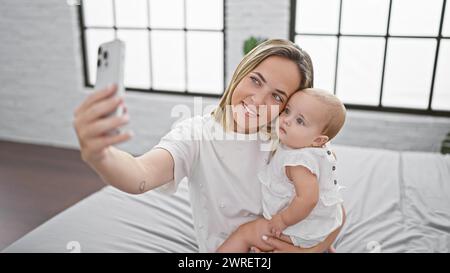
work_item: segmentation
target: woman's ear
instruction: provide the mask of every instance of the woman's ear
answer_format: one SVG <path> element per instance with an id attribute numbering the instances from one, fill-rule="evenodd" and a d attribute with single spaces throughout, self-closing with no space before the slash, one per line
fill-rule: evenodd
<path id="1" fill-rule="evenodd" d="M 313 146 L 316 147 L 321 147 L 326 143 L 328 142 L 329 138 L 330 137 L 323 135 L 319 135 L 321 136 L 316 137 L 313 142 Z"/>

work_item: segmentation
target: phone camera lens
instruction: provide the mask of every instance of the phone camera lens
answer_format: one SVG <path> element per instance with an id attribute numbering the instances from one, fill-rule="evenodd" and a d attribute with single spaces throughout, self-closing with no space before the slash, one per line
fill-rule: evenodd
<path id="1" fill-rule="evenodd" d="M 101 65 L 101 60 L 99 59 L 98 58 L 97 67 L 100 67 Z"/>
<path id="2" fill-rule="evenodd" d="M 106 50 L 103 54 L 104 59 L 107 59 L 108 57 L 108 53 Z"/>
<path id="3" fill-rule="evenodd" d="M 101 55 L 102 53 L 102 49 L 100 46 L 98 50 L 98 55 Z"/>

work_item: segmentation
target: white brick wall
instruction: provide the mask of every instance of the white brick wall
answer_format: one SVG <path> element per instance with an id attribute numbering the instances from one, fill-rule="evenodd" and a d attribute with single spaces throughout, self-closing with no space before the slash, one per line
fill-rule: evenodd
<path id="1" fill-rule="evenodd" d="M 243 57 L 243 42 L 251 36 L 260 37 L 289 39 L 289 16 L 290 0 L 267 0 L 263 1 L 253 0 L 226 0 L 226 27 L 227 81 L 230 80 L 235 68 Z"/>
<path id="2" fill-rule="evenodd" d="M 46 144 L 67 147 L 77 147 L 77 142 L 72 126 L 72 114 L 74 109 L 91 90 L 85 89 L 82 84 L 82 73 L 81 52 L 76 10 L 66 4 L 66 0 L 1 0 L 0 8 L 0 139 Z M 438 144 L 450 128 L 450 119 L 354 111 L 350 111 L 346 126 L 335 142 L 360 146 L 383 147 L 401 150 L 410 149 L 415 150 L 438 151 Z M 289 26 L 289 0 L 248 1 L 228 0 L 226 4 L 226 31 L 227 81 L 242 57 L 242 42 L 251 35 L 275 38 L 288 38 Z M 122 147 L 132 153 L 142 153 L 151 148 L 177 118 L 170 118 L 170 111 L 174 105 L 181 104 L 193 105 L 193 98 L 184 96 L 135 93 L 127 93 L 126 101 L 132 119 L 130 126 L 136 133 L 136 137 Z M 217 103 L 216 99 L 203 99 L 205 104 Z"/>

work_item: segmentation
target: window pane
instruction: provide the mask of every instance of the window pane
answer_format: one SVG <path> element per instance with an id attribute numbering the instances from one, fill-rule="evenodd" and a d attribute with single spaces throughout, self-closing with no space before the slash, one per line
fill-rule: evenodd
<path id="1" fill-rule="evenodd" d="M 392 4 L 390 27 L 389 31 L 391 35 L 406 35 L 429 36 L 437 35 L 439 30 L 439 26 L 442 8 L 442 0 L 394 0 Z"/>
<path id="2" fill-rule="evenodd" d="M 97 62 L 97 54 L 99 45 L 105 42 L 110 41 L 114 39 L 114 30 L 94 29 L 87 29 L 85 32 L 85 38 L 87 54 L 88 70 L 89 71 L 88 78 L 88 83 L 91 85 L 95 85 L 96 78 Z"/>
<path id="3" fill-rule="evenodd" d="M 297 44 L 303 49 L 308 52 L 312 60 L 313 65 L 314 69 L 314 87 L 325 89 L 331 92 L 334 90 L 335 65 L 336 59 L 337 41 L 337 37 L 321 36 L 306 36 L 298 35 L 295 40 L 296 44 Z"/>
<path id="4" fill-rule="evenodd" d="M 184 52 L 185 48 L 184 31 L 152 31 L 151 34 L 152 69 L 153 81 L 153 88 L 156 89 L 172 91 L 185 91 L 185 54 Z"/>
<path id="5" fill-rule="evenodd" d="M 215 29 L 219 30 L 223 29 L 223 0 L 186 0 L 186 27 L 192 29 Z"/>
<path id="6" fill-rule="evenodd" d="M 113 22 L 113 15 L 112 0 L 83 0 L 82 2 L 84 22 L 85 26 L 106 26 L 112 27 L 114 23 Z"/>
<path id="7" fill-rule="evenodd" d="M 385 38 L 365 38 L 341 37 L 340 43 L 338 69 L 338 76 L 336 93 L 345 103 L 369 105 L 378 105 L 381 83 L 382 69 L 384 56 Z"/>
<path id="8" fill-rule="evenodd" d="M 450 55 L 450 40 L 444 39 L 441 42 L 439 52 L 438 63 L 434 88 L 433 96 L 432 109 L 439 110 L 450 110 Z"/>
<path id="9" fill-rule="evenodd" d="M 339 10 L 340 0 L 298 0 L 296 9 L 296 32 L 301 33 L 335 34 L 337 34 L 338 30 L 339 14 Z"/>
<path id="10" fill-rule="evenodd" d="M 388 47 L 386 61 L 386 66 L 384 87 L 382 103 L 385 106 L 393 106 L 426 109 L 428 106 L 428 100 L 431 84 L 436 46 L 436 39 L 419 39 L 393 38 L 388 40 Z"/>
<path id="11" fill-rule="evenodd" d="M 222 94 L 223 92 L 223 36 L 221 32 L 200 32 L 192 31 L 187 33 L 187 56 L 188 86 L 188 90 L 192 92 L 198 92 Z"/>
<path id="12" fill-rule="evenodd" d="M 172 28 L 179 29 L 184 28 L 184 11 L 183 0 L 150 0 L 149 3 L 150 25 L 151 28 Z"/>
<path id="13" fill-rule="evenodd" d="M 147 18 L 147 0 L 115 0 L 116 24 L 119 27 L 147 27 L 148 23 Z"/>
<path id="14" fill-rule="evenodd" d="M 125 57 L 125 75 L 124 82 L 126 87 L 144 88 L 146 89 L 150 88 L 149 52 L 148 30 L 118 30 L 117 34 L 119 39 L 123 40 L 126 46 Z"/>
<path id="15" fill-rule="evenodd" d="M 384 35 L 386 34 L 387 22 L 389 6 L 389 0 L 343 0 L 342 6 L 341 29 L 341 33 L 346 34 L 361 34 Z"/>
<path id="16" fill-rule="evenodd" d="M 442 35 L 448 37 L 450 37 L 450 3 L 447 1 L 445 14 L 443 27 L 442 31 Z"/>

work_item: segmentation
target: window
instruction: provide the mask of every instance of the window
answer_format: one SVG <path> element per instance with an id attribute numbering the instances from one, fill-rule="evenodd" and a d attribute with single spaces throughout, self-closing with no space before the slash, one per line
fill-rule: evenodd
<path id="1" fill-rule="evenodd" d="M 315 69 L 315 87 L 331 90 L 350 108 L 450 116 L 450 6 L 446 0 L 291 0 L 291 10 L 290 39 L 310 53 Z"/>
<path id="2" fill-rule="evenodd" d="M 224 0 L 83 0 L 79 9 L 81 25 L 84 65 L 85 85 L 91 87 L 95 84 L 97 47 L 102 43 L 118 37 L 126 43 L 126 53 L 124 82 L 127 90 L 151 92 L 180 93 L 207 96 L 218 96 L 223 93 L 225 77 L 224 38 Z"/>

